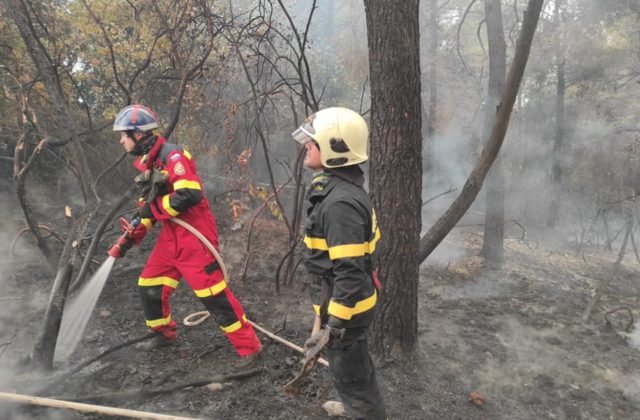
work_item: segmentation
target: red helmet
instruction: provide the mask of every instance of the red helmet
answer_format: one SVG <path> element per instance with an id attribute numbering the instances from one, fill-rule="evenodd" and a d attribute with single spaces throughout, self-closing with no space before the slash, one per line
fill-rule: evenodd
<path id="1" fill-rule="evenodd" d="M 113 131 L 127 131 L 146 132 L 159 127 L 158 119 L 155 113 L 149 108 L 143 105 L 137 104 L 133 104 L 122 109 L 117 115 L 114 122 Z"/>

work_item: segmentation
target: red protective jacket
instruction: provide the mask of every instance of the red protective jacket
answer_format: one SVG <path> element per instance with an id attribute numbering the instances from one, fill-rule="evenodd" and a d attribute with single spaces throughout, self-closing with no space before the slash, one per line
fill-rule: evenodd
<path id="1" fill-rule="evenodd" d="M 154 219 L 162 222 L 162 228 L 155 246 L 138 280 L 147 324 L 151 328 L 163 333 L 168 338 L 175 338 L 176 323 L 171 319 L 169 297 L 183 277 L 214 317 L 241 357 L 260 351 L 260 343 L 252 327 L 247 321 L 241 305 L 228 287 L 221 271 L 213 255 L 195 235 L 177 224 L 170 221 L 171 218 L 180 218 L 195 228 L 217 248 L 218 244 L 217 226 L 207 200 L 203 195 L 202 186 L 192 156 L 180 146 L 168 142 L 159 136 L 149 153 L 137 159 L 134 165 L 141 171 L 151 170 L 162 171 L 167 177 L 165 188 L 149 204 Z M 150 222 L 143 219 L 144 226 L 151 226 Z"/>

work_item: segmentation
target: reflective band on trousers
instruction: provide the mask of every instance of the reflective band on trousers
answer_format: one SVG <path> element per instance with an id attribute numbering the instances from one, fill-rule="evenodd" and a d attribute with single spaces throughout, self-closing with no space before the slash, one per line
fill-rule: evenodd
<path id="1" fill-rule="evenodd" d="M 242 317 L 242 321 L 238 321 L 226 327 L 220 327 L 223 332 L 228 334 L 236 331 L 240 329 L 247 321 L 246 317 L 243 313 Z"/>
<path id="2" fill-rule="evenodd" d="M 224 280 L 206 289 L 202 289 L 194 290 L 194 291 L 197 297 L 202 298 L 211 296 L 215 296 L 219 294 L 226 289 L 227 286 L 225 281 Z"/>
<path id="3" fill-rule="evenodd" d="M 138 286 L 144 287 L 161 286 L 166 286 L 170 287 L 174 289 L 178 286 L 179 281 L 168 277 L 144 278 L 140 277 L 138 281 Z"/>
<path id="4" fill-rule="evenodd" d="M 170 324 L 172 319 L 170 314 L 168 317 L 154 320 L 146 320 L 146 325 L 151 328 L 168 325 Z"/>
<path id="5" fill-rule="evenodd" d="M 350 320 L 353 316 L 367 311 L 371 309 L 375 306 L 377 299 L 377 294 L 375 291 L 374 294 L 367 298 L 356 303 L 355 307 L 349 307 L 336 302 L 332 299 L 329 303 L 327 313 L 331 315 L 343 320 Z"/>

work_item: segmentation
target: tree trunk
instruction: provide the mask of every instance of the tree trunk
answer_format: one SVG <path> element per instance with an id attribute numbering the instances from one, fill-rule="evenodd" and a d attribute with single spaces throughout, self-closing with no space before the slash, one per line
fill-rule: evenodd
<path id="1" fill-rule="evenodd" d="M 562 165 L 561 161 L 562 145 L 564 134 L 564 120 L 565 114 L 564 103 L 566 86 L 565 75 L 565 58 L 563 52 L 560 57 L 556 59 L 557 84 L 556 95 L 556 123 L 552 156 L 552 166 L 551 170 L 552 174 L 552 189 L 553 193 L 551 201 L 547 224 L 548 228 L 554 228 L 559 221 L 560 207 L 559 209 L 562 177 Z M 555 5 L 554 18 L 556 26 L 556 30 L 559 30 L 560 20 L 560 12 L 561 0 L 556 0 Z M 560 44 L 560 51 L 564 47 Z"/>
<path id="2" fill-rule="evenodd" d="M 78 255 L 81 240 L 85 235 L 89 222 L 95 213 L 97 205 L 93 188 L 92 175 L 77 134 L 79 131 L 61 80 L 58 64 L 46 48 L 50 44 L 49 39 L 41 39 L 37 30 L 33 19 L 31 13 L 37 11 L 37 7 L 28 7 L 22 0 L 4 0 L 4 11 L 13 21 L 44 84 L 55 115 L 60 122 L 56 128 L 60 133 L 59 137 L 64 140 L 70 140 L 67 146 L 70 161 L 78 177 L 79 185 L 85 201 L 85 207 L 75 211 L 74 220 L 58 263 L 57 274 L 52 287 L 44 321 L 34 347 L 33 361 L 39 366 L 46 368 L 52 367 L 56 339 L 74 262 Z"/>
<path id="3" fill-rule="evenodd" d="M 495 117 L 491 135 L 463 188 L 460 194 L 445 213 L 423 237 L 420 241 L 420 261 L 424 261 L 441 242 L 464 214 L 476 198 L 482 186 L 483 182 L 501 147 L 507 130 L 510 118 L 528 58 L 531 45 L 544 0 L 530 0 L 523 21 L 514 57 Z"/>
<path id="4" fill-rule="evenodd" d="M 424 170 L 427 174 L 432 168 L 432 155 L 431 151 L 436 128 L 437 102 L 437 76 L 438 34 L 438 0 L 428 0 L 428 21 L 427 25 L 428 55 L 427 69 L 428 77 L 427 81 L 429 94 L 426 137 L 424 141 Z"/>
<path id="5" fill-rule="evenodd" d="M 554 194 L 552 200 L 549 215 L 547 222 L 548 227 L 553 228 L 558 224 L 560 210 L 559 208 L 562 179 L 562 165 L 561 161 L 562 145 L 564 134 L 564 99 L 566 87 L 565 76 L 565 66 L 564 57 L 558 64 L 557 73 L 556 117 L 556 125 L 552 155 L 552 187 Z"/>
<path id="6" fill-rule="evenodd" d="M 483 127 L 483 138 L 486 144 L 489 140 L 493 118 L 500 101 L 500 95 L 504 86 L 506 67 L 506 49 L 500 0 L 485 0 L 485 10 L 489 55 L 489 75 L 488 98 L 485 108 L 485 115 Z M 487 265 L 496 268 L 502 265 L 504 245 L 504 179 L 501 161 L 497 159 L 490 170 L 487 181 L 486 200 L 486 212 L 482 253 Z"/>
<path id="7" fill-rule="evenodd" d="M 371 84 L 371 159 L 370 188 L 382 236 L 379 246 L 379 273 L 383 288 L 372 333 L 373 350 L 381 356 L 399 351 L 410 352 L 414 350 L 417 339 L 417 302 L 419 234 L 421 227 L 422 151 L 421 130 L 421 117 L 418 0 L 395 1 L 365 0 Z"/>

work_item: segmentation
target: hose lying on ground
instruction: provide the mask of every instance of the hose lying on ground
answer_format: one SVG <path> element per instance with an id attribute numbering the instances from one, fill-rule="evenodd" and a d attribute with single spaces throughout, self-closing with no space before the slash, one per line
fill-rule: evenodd
<path id="1" fill-rule="evenodd" d="M 159 414 L 148 412 L 126 409 L 65 401 L 19 394 L 0 392 L 0 400 L 10 401 L 15 403 L 35 405 L 50 407 L 69 409 L 85 412 L 91 412 L 114 416 L 122 416 L 134 418 L 141 418 L 155 420 L 187 420 L 195 418 Z"/>
<path id="2" fill-rule="evenodd" d="M 227 273 L 226 267 L 220 255 L 210 241 L 196 229 L 188 223 L 178 218 L 172 218 L 171 221 L 181 226 L 196 236 L 210 251 L 216 260 L 222 271 L 224 279 L 228 282 L 229 280 Z M 250 320 L 248 321 L 253 327 L 274 340 L 282 344 L 303 354 L 305 353 L 304 349 L 272 333 L 260 326 Z M 198 325 L 210 316 L 209 311 L 201 311 L 199 312 L 193 313 L 184 318 L 183 325 L 190 326 Z M 318 362 L 328 368 L 329 364 L 326 359 L 320 358 L 319 357 Z"/>

